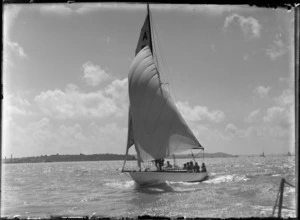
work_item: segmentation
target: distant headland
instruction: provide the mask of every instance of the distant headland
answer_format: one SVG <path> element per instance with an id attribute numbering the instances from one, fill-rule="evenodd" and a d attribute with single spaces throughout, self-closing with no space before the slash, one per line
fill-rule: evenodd
<path id="1" fill-rule="evenodd" d="M 108 154 L 97 154 L 87 155 L 83 154 L 75 155 L 63 155 L 57 154 L 48 156 L 46 155 L 38 156 L 34 157 L 34 156 L 30 157 L 12 158 L 13 157 L 9 158 L 2 159 L 3 163 L 34 163 L 53 162 L 57 162 L 88 161 L 98 161 L 119 160 L 123 160 L 125 159 L 125 155 L 116 154 L 112 154 L 106 153 Z M 136 157 L 133 155 L 128 155 L 126 160 L 136 160 Z"/>
<path id="2" fill-rule="evenodd" d="M 38 156 L 26 157 L 16 158 L 10 157 L 12 158 L 6 158 L 1 161 L 4 163 L 33 163 L 62 162 L 66 162 L 87 161 L 104 161 L 119 160 L 123 160 L 125 159 L 125 155 L 117 154 L 112 154 L 108 153 L 106 154 L 97 154 L 87 155 L 83 154 L 73 155 L 62 155 L 58 154 L 52 155 L 47 156 L 47 155 Z M 238 155 L 233 155 L 219 152 L 217 153 L 205 153 L 204 156 L 206 158 L 223 158 L 238 157 Z M 192 154 L 179 154 L 181 155 L 176 155 L 176 159 L 181 159 L 192 158 Z M 136 160 L 136 155 L 128 155 L 126 160 Z M 196 158 L 198 158 L 202 157 L 202 153 L 200 154 L 195 154 Z M 173 156 L 171 156 L 166 159 L 170 159 L 174 157 Z"/>

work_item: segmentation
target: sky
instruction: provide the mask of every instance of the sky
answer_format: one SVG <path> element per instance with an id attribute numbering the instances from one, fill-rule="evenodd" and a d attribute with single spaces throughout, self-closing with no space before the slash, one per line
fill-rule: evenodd
<path id="1" fill-rule="evenodd" d="M 124 154 L 126 150 L 129 100 L 127 78 L 139 36 L 146 14 L 146 4 L 96 3 L 88 3 L 62 4 L 8 4 L 4 6 L 3 19 L 3 92 L 4 96 L 2 114 L 2 157 L 20 157 L 59 154 L 90 154 L 111 153 Z M 167 86 L 179 110 L 206 152 L 212 153 L 217 152 L 242 155 L 261 154 L 285 154 L 289 151 L 294 152 L 295 141 L 294 94 L 294 10 L 249 7 L 245 5 L 182 5 L 154 4 L 150 6 L 155 45 L 162 80 Z M 129 153 L 135 153 L 133 147 Z"/>

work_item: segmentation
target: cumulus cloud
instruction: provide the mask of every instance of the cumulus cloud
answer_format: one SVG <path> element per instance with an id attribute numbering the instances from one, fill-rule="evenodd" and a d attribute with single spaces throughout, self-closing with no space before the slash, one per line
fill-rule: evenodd
<path id="1" fill-rule="evenodd" d="M 252 121 L 262 122 L 252 125 L 245 130 L 245 136 L 248 137 L 255 136 L 262 137 L 277 138 L 281 139 L 292 138 L 294 137 L 295 122 L 294 111 L 294 95 L 291 89 L 288 89 L 283 91 L 281 95 L 275 98 L 274 97 L 275 105 L 267 109 L 263 115 L 261 111 L 256 110 L 250 113 L 248 117 L 249 121 L 254 122 Z"/>
<path id="2" fill-rule="evenodd" d="M 104 91 L 100 90 L 93 92 L 86 93 L 80 90 L 76 85 L 70 84 L 66 87 L 64 91 L 57 89 L 53 90 L 49 90 L 41 93 L 35 97 L 35 101 L 42 113 L 50 117 L 61 119 L 74 118 L 80 117 L 97 118 L 103 118 L 109 116 L 123 116 L 127 110 L 128 103 L 126 86 L 127 84 L 127 79 L 121 80 L 117 79 L 107 86 Z"/>
<path id="3" fill-rule="evenodd" d="M 281 38 L 281 34 L 277 34 L 274 41 L 273 40 L 273 44 L 267 49 L 266 53 L 273 61 L 282 56 L 286 53 L 287 50 L 284 44 L 282 39 Z"/>
<path id="4" fill-rule="evenodd" d="M 9 63 L 11 58 L 10 59 L 9 53 L 12 52 L 18 56 L 22 58 L 28 57 L 23 48 L 18 42 L 13 42 L 10 35 L 11 29 L 21 10 L 21 7 L 17 5 L 5 5 L 4 9 L 3 20 L 3 42 L 4 48 L 3 55 L 5 64 Z"/>
<path id="5" fill-rule="evenodd" d="M 126 93 L 128 89 L 128 80 L 129 79 L 125 78 L 122 80 L 117 79 L 115 80 L 105 88 L 105 92 L 115 98 L 118 98 L 122 96 L 124 97 L 125 95 L 127 98 L 127 94 Z"/>
<path id="6" fill-rule="evenodd" d="M 282 116 L 283 111 L 284 113 L 284 108 L 276 106 L 270 108 L 267 110 L 267 114 L 268 115 L 264 116 L 263 120 L 266 122 L 268 122 L 272 121 L 277 118 Z"/>
<path id="7" fill-rule="evenodd" d="M 13 121 L 9 123 L 5 122 L 3 141 L 3 155 L 7 155 L 14 154 L 14 157 L 22 156 L 49 155 L 58 153 L 63 154 L 73 154 L 86 153 L 86 154 L 111 152 L 114 153 L 120 153 L 120 149 L 125 150 L 124 148 L 126 140 L 127 129 L 112 122 L 107 124 L 98 125 L 96 121 L 90 124 L 84 125 L 84 123 L 58 124 L 47 117 L 43 117 L 37 120 L 27 123 L 21 125 L 16 123 Z"/>
<path id="8" fill-rule="evenodd" d="M 295 96 L 293 91 L 291 90 L 293 89 L 287 89 L 282 92 L 282 93 L 279 97 L 275 97 L 274 99 L 277 105 L 278 104 L 280 106 L 294 106 L 295 100 Z"/>
<path id="9" fill-rule="evenodd" d="M 245 137 L 262 137 L 276 139 L 285 139 L 289 137 L 290 137 L 291 133 L 288 130 L 278 126 L 273 127 L 271 126 L 263 125 L 260 125 L 256 126 L 252 126 L 248 127 L 245 131 Z"/>
<path id="10" fill-rule="evenodd" d="M 251 38 L 256 38 L 260 37 L 260 31 L 262 27 L 261 27 L 260 23 L 256 19 L 252 17 L 248 17 L 248 18 L 242 16 L 235 13 L 225 18 L 224 27 L 225 29 L 229 27 L 232 24 L 236 23 L 240 26 L 242 30 L 245 35 L 250 37 Z"/>
<path id="11" fill-rule="evenodd" d="M 105 94 L 106 94 L 110 97 L 111 97 L 114 102 L 119 108 L 124 110 L 127 109 L 129 101 L 128 94 L 128 80 L 129 79 L 125 78 L 122 80 L 116 79 L 104 89 Z"/>
<path id="12" fill-rule="evenodd" d="M 33 113 L 30 109 L 31 105 L 29 101 L 26 99 L 17 94 L 11 93 L 12 94 L 7 94 L 4 96 L 3 103 L 3 112 L 4 116 L 7 120 L 11 120 L 13 117 L 17 115 L 22 116 L 26 116 L 33 115 Z"/>
<path id="13" fill-rule="evenodd" d="M 266 114 L 263 119 L 265 123 L 266 122 L 269 123 L 274 126 L 278 126 L 284 129 L 290 129 L 290 130 L 294 128 L 295 119 L 294 114 L 294 94 L 291 89 L 288 89 L 283 91 L 281 95 L 275 98 L 274 98 L 276 105 L 270 108 L 268 108 Z"/>
<path id="14" fill-rule="evenodd" d="M 256 94 L 260 96 L 260 98 L 264 98 L 268 93 L 271 88 L 272 87 L 269 87 L 259 86 L 255 88 L 253 92 L 255 93 L 253 94 Z"/>
<path id="15" fill-rule="evenodd" d="M 18 56 L 24 58 L 29 56 L 24 52 L 24 50 L 22 46 L 21 46 L 16 42 L 8 42 L 10 41 L 6 42 L 8 46 L 14 53 L 18 55 Z"/>
<path id="16" fill-rule="evenodd" d="M 259 109 L 255 109 L 257 110 L 254 110 L 251 112 L 249 114 L 245 119 L 246 122 L 251 123 L 257 122 L 260 121 L 261 115 L 261 110 Z"/>
<path id="17" fill-rule="evenodd" d="M 51 149 L 53 144 L 55 143 L 55 139 L 51 131 L 53 130 L 52 126 L 49 119 L 47 117 L 43 117 L 37 121 L 26 124 L 22 126 L 13 121 L 9 122 L 4 122 L 4 127 L 5 127 L 4 131 L 3 146 L 4 154 L 8 154 L 13 153 L 15 157 L 23 155 L 32 156 L 35 152 L 42 153 L 44 150 Z"/>
<path id="18" fill-rule="evenodd" d="M 232 133 L 236 133 L 237 129 L 238 130 L 236 126 L 230 123 L 229 125 L 228 123 L 225 129 L 225 131 Z"/>
<path id="19" fill-rule="evenodd" d="M 111 76 L 103 69 L 100 66 L 92 64 L 92 62 L 88 61 L 82 65 L 82 70 L 84 74 L 83 78 L 84 78 L 87 84 L 91 86 L 96 86 L 103 82 L 107 81 L 107 80 L 111 79 Z"/>
<path id="20" fill-rule="evenodd" d="M 184 118 L 190 121 L 197 121 L 206 120 L 218 123 L 224 120 L 225 119 L 225 115 L 222 111 L 218 110 L 214 110 L 210 111 L 207 107 L 203 106 L 199 106 L 191 107 L 188 102 L 182 102 L 178 101 L 176 104 L 178 107 L 181 113 L 183 114 Z"/>
<path id="21" fill-rule="evenodd" d="M 49 90 L 45 92 L 41 92 L 38 96 L 35 97 L 35 101 L 40 109 L 45 115 L 53 117 L 62 119 L 80 117 L 97 117 L 102 118 L 116 113 L 118 110 L 116 106 L 112 100 L 104 95 L 101 91 L 90 93 L 84 93 L 78 90 L 73 86 L 69 86 L 63 91 L 58 89 L 54 90 Z"/>

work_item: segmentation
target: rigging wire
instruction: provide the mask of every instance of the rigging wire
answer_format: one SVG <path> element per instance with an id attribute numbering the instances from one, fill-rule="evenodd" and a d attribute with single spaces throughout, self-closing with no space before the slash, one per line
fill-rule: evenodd
<path id="1" fill-rule="evenodd" d="M 173 85 L 172 79 L 169 75 L 169 71 L 165 57 L 163 51 L 162 46 L 160 43 L 158 31 L 156 26 L 154 22 L 153 21 L 152 16 L 150 16 L 151 24 L 153 32 L 152 32 L 155 37 L 155 40 L 152 40 L 153 44 L 156 54 L 160 56 L 161 58 L 162 66 L 164 70 L 165 71 L 160 71 L 164 81 L 165 82 L 170 85 L 171 84 L 171 87 L 172 93 L 169 88 L 168 90 L 171 97 L 173 96 L 173 98 L 176 104 L 176 100 L 175 91 Z M 157 66 L 158 68 L 158 63 L 157 56 L 155 56 L 155 58 Z M 160 70 L 162 70 L 161 68 Z M 166 77 L 166 81 L 165 79 Z M 170 83 L 168 83 L 169 81 Z"/>

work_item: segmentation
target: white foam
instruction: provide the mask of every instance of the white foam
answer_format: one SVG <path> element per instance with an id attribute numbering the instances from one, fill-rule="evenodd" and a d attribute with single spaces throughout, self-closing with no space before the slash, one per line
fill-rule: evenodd
<path id="1" fill-rule="evenodd" d="M 115 188 L 130 188 L 134 186 L 135 183 L 132 179 L 131 181 L 127 181 L 123 182 L 117 181 L 105 183 L 104 185 Z"/>
<path id="2" fill-rule="evenodd" d="M 239 176 L 235 174 L 231 175 L 228 175 L 216 177 L 217 178 L 210 179 L 206 181 L 203 182 L 206 183 L 210 183 L 217 184 L 227 182 L 233 182 L 246 181 L 248 180 L 245 175 Z"/>
<path id="3" fill-rule="evenodd" d="M 166 182 L 168 185 L 173 184 L 188 185 L 197 185 L 201 182 L 177 182 L 169 181 L 171 182 L 167 181 Z"/>
<path id="4" fill-rule="evenodd" d="M 285 187 L 284 192 L 284 194 L 295 193 L 295 188 L 291 187 Z"/>

